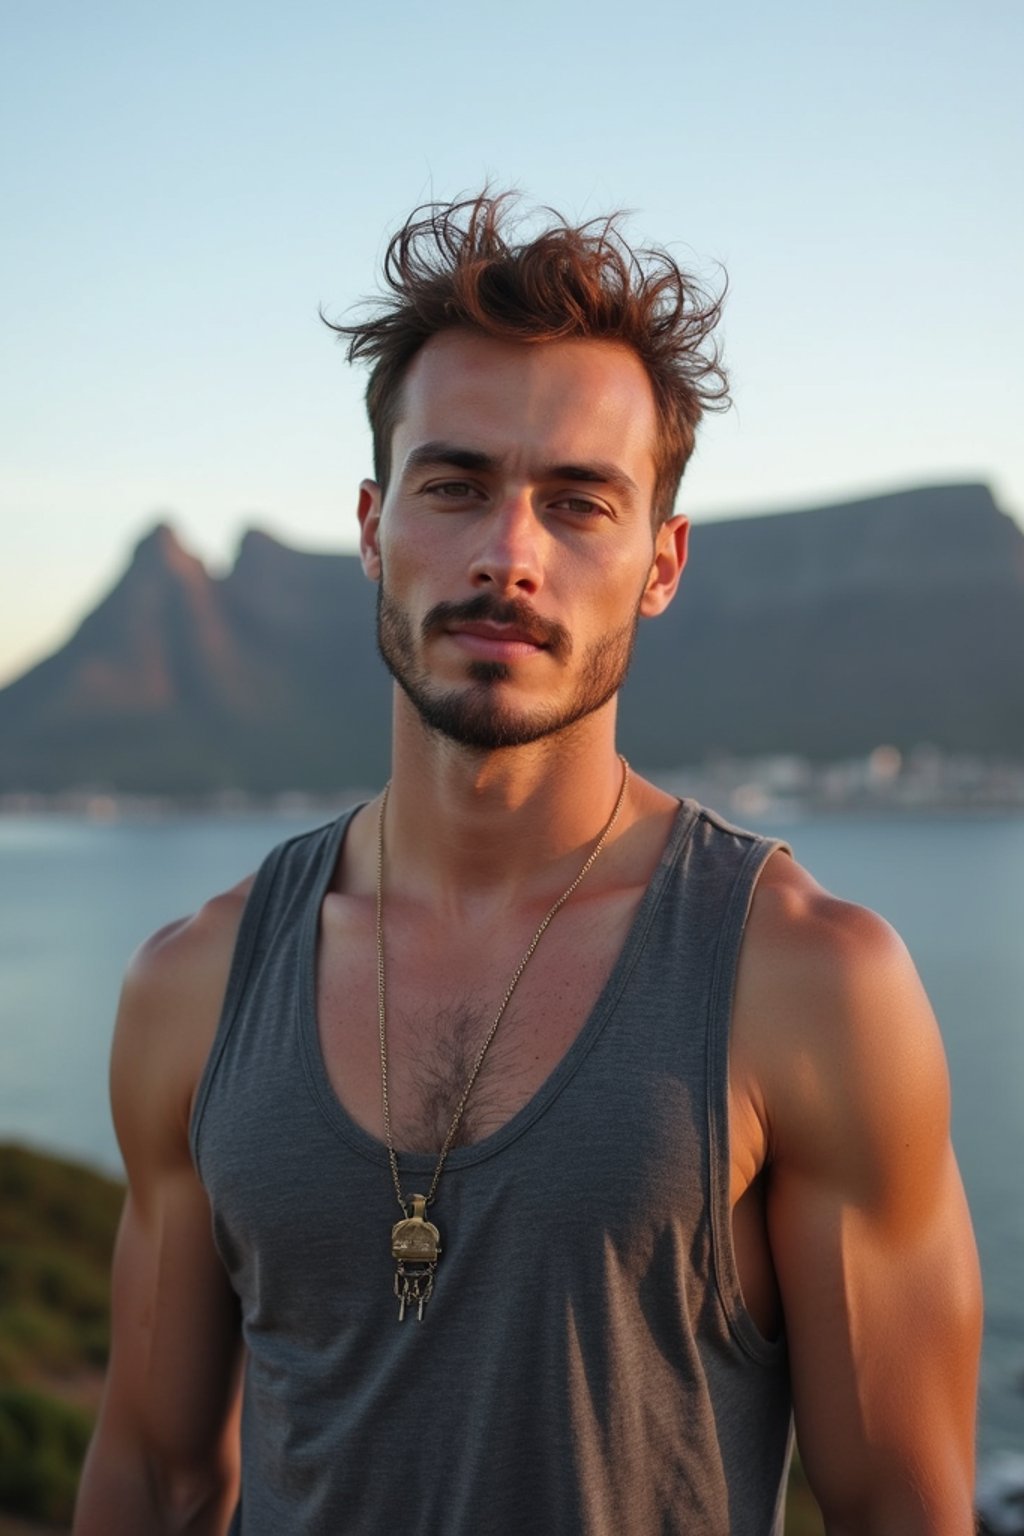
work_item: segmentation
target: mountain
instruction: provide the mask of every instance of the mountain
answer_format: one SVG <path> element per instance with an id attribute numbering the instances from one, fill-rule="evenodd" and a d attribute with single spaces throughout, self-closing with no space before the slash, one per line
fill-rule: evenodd
<path id="1" fill-rule="evenodd" d="M 634 687 L 626 685 L 622 715 L 623 732 L 641 742 L 636 761 L 656 765 L 696 761 L 718 752 L 742 756 L 791 751 L 819 761 L 860 754 L 883 742 L 907 751 L 920 744 L 990 756 L 1024 757 L 1024 534 L 982 485 L 952 485 L 897 493 L 807 511 L 718 522 L 694 529 L 692 558 L 676 603 L 663 622 L 641 628 Z M 655 707 L 659 677 L 675 708 Z"/>
<path id="2" fill-rule="evenodd" d="M 793 753 L 820 760 L 860 754 L 885 741 L 906 751 L 924 742 L 946 750 L 1024 760 L 1024 534 L 983 485 L 961 484 L 912 490 L 810 510 L 697 524 L 692 533 L 690 561 L 676 601 L 661 619 L 641 624 L 634 666 L 622 697 L 621 745 L 639 767 L 669 768 L 717 754 Z M 245 535 L 233 570 L 217 579 L 161 524 L 140 542 L 124 575 L 61 649 L 0 691 L 0 791 L 49 792 L 84 786 L 139 793 L 204 794 L 220 790 L 323 792 L 381 782 L 387 771 L 391 687 L 374 645 L 374 592 L 354 555 L 298 552 L 255 530 Z"/>
<path id="3" fill-rule="evenodd" d="M 390 716 L 389 681 L 373 647 L 374 597 L 355 556 L 298 553 L 260 532 L 246 533 L 233 569 L 222 579 L 213 578 L 162 524 L 140 541 L 124 574 L 63 648 L 0 691 L 0 789 L 51 792 L 83 784 L 128 792 L 191 795 L 238 788 L 264 794 L 290 786 L 324 793 L 341 785 L 372 783 L 382 775 Z"/>

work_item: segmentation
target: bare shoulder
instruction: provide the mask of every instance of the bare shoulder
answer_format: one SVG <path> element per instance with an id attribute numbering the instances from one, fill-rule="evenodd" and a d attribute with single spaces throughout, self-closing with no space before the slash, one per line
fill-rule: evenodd
<path id="1" fill-rule="evenodd" d="M 132 958 L 125 977 L 115 1029 L 111 1068 L 111 1089 L 115 1123 L 128 1167 L 140 1142 L 159 1154 L 154 1138 L 159 1138 L 167 1152 L 185 1153 L 193 1098 L 217 1029 L 241 917 L 254 876 L 206 902 L 195 914 L 164 926 L 144 942 Z"/>
<path id="2" fill-rule="evenodd" d="M 822 887 L 796 860 L 780 852 L 769 858 L 755 891 L 745 935 L 741 964 L 769 998 L 783 997 L 792 1002 L 794 986 L 808 1002 L 824 988 L 830 1003 L 862 985 L 882 980 L 906 982 L 917 975 L 901 937 L 884 918 L 867 908 L 837 897 Z"/>
<path id="3" fill-rule="evenodd" d="M 237 885 L 206 902 L 196 913 L 168 924 L 149 937 L 132 957 L 125 980 L 126 993 L 150 1004 L 177 1000 L 184 992 L 195 1002 L 197 993 L 226 977 L 244 908 L 254 877 L 250 876 Z"/>
<path id="4" fill-rule="evenodd" d="M 906 946 L 893 928 L 877 913 L 829 894 L 796 861 L 777 853 L 765 868 L 753 901 L 740 962 L 734 1018 L 734 1050 L 738 1074 L 756 1084 L 772 1160 L 813 1165 L 818 1175 L 826 1175 L 829 1155 L 844 1163 L 857 1159 L 864 1179 L 883 1178 L 889 1159 L 918 1140 L 927 1159 L 948 1134 L 949 1093 L 945 1057 L 935 1017 Z"/>

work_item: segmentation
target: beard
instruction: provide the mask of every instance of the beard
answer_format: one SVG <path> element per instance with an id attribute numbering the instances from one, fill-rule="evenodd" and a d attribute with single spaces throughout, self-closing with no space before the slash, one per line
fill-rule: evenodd
<path id="1" fill-rule="evenodd" d="M 639 608 L 625 625 L 593 642 L 582 658 L 574 691 L 564 703 L 517 709 L 502 698 L 500 685 L 513 676 L 511 664 L 471 659 L 467 666 L 469 686 L 447 690 L 434 683 L 416 653 L 412 623 L 404 609 L 389 595 L 382 574 L 377 593 L 377 643 L 383 662 L 416 709 L 426 727 L 467 748 L 486 751 L 522 746 L 558 734 L 604 706 L 619 691 L 630 667 L 639 619 Z M 564 663 L 570 660 L 573 648 L 570 633 L 558 623 L 539 620 L 526 605 L 483 593 L 464 603 L 440 603 L 425 616 L 421 628 L 424 642 L 454 622 L 488 622 L 517 625 Z"/>

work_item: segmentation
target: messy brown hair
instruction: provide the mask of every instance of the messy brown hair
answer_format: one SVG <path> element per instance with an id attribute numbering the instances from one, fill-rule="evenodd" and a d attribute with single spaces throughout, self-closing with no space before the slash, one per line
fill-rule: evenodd
<path id="1" fill-rule="evenodd" d="M 467 327 L 491 337 L 533 343 L 573 338 L 616 340 L 632 348 L 645 367 L 653 388 L 659 421 L 653 513 L 658 522 L 671 515 L 679 482 L 694 445 L 696 429 L 705 410 L 728 407 L 728 387 L 714 330 L 720 319 L 724 292 L 714 295 L 681 269 L 665 249 L 632 249 L 621 233 L 617 213 L 573 226 L 552 209 L 542 209 L 548 221 L 530 240 L 513 241 L 512 195 L 487 192 L 455 203 L 428 203 L 417 208 L 389 242 L 382 269 L 387 290 L 363 322 L 327 325 L 348 341 L 347 358 L 372 365 L 365 399 L 373 437 L 375 479 L 386 490 L 391 468 L 391 437 L 400 415 L 403 380 L 414 357 L 431 336 L 455 327 Z"/>

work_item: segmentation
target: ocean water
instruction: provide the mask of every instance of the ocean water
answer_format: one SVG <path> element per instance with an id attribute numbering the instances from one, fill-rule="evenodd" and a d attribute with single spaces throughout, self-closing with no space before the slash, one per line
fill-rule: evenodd
<path id="1" fill-rule="evenodd" d="M 758 828 L 785 836 L 800 859 L 828 889 L 878 910 L 900 930 L 914 957 L 942 1026 L 953 1084 L 954 1137 L 981 1250 L 987 1304 L 980 1428 L 980 1450 L 1024 1449 L 1024 939 L 1024 818 L 813 819 Z M 146 935 L 247 874 L 275 842 L 325 818 L 257 815 L 225 818 L 177 816 L 161 820 L 101 824 L 65 817 L 0 818 L 0 1140 L 18 1139 L 120 1172 L 119 1158 L 108 1115 L 106 1075 L 111 1026 L 125 962 Z"/>

